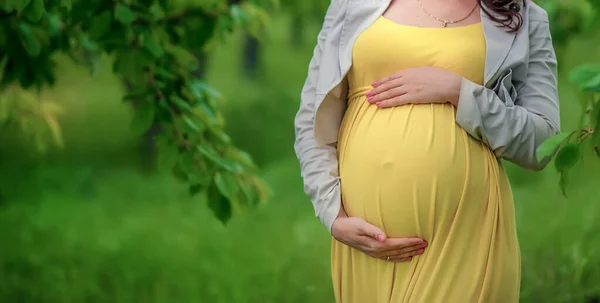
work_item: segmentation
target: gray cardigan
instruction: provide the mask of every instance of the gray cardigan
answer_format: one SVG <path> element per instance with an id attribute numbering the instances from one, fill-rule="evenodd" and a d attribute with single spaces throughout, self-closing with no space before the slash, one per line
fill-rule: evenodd
<path id="1" fill-rule="evenodd" d="M 487 46 L 483 86 L 463 78 L 455 121 L 472 136 L 487 144 L 497 157 L 505 159 L 529 170 L 540 170 L 546 166 L 550 159 L 537 162 L 535 155 L 536 149 L 543 141 L 559 132 L 559 105 L 558 101 L 556 59 L 549 28 L 547 12 L 529 0 L 524 6 L 521 0 L 517 0 L 523 20 L 523 27 L 516 33 L 511 33 L 496 24 L 482 11 L 481 16 Z M 295 119 L 295 151 L 301 166 L 305 192 L 311 199 L 317 216 L 330 232 L 341 205 L 341 196 L 336 144 L 340 125 L 346 109 L 348 89 L 346 75 L 351 66 L 353 45 L 358 36 L 384 13 L 391 0 L 332 0 L 325 17 L 308 71 L 308 75 L 301 94 L 301 103 Z"/>

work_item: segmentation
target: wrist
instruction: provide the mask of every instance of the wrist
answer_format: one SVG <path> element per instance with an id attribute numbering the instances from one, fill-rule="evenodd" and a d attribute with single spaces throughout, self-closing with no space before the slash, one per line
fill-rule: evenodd
<path id="1" fill-rule="evenodd" d="M 457 107 L 459 102 L 460 97 L 460 93 L 462 82 L 463 77 L 457 74 L 454 74 L 454 75 L 449 93 L 448 99 L 451 104 Z"/>
<path id="2" fill-rule="evenodd" d="M 346 218 L 349 216 L 346 213 L 344 208 L 342 204 L 340 207 L 340 209 L 336 218 L 337 219 L 342 218 Z"/>

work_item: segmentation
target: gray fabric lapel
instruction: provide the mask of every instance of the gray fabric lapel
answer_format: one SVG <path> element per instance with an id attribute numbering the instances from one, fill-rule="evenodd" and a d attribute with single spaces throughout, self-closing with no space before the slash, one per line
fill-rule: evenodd
<path id="1" fill-rule="evenodd" d="M 496 74 L 505 60 L 509 52 L 513 45 L 516 35 L 516 33 L 511 33 L 504 27 L 500 26 L 481 10 L 481 17 L 486 43 L 486 56 L 484 78 L 484 82 L 487 87 L 496 78 Z M 521 12 L 523 15 L 525 10 L 521 7 Z M 520 6 L 522 1 L 517 1 Z"/>

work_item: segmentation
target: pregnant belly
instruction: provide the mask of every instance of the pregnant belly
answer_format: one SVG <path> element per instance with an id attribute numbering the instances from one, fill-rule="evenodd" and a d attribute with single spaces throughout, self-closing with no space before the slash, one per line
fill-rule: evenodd
<path id="1" fill-rule="evenodd" d="M 454 107 L 449 104 L 408 105 L 380 110 L 362 98 L 350 103 L 340 130 L 339 151 L 340 174 L 344 207 L 348 215 L 361 217 L 383 229 L 389 236 L 396 237 L 411 236 L 432 237 L 436 232 L 447 231 L 456 219 L 456 214 L 462 203 L 474 204 L 461 211 L 461 216 L 475 224 L 485 209 L 489 185 L 489 173 L 497 161 L 487 147 L 470 136 L 456 124 Z"/>

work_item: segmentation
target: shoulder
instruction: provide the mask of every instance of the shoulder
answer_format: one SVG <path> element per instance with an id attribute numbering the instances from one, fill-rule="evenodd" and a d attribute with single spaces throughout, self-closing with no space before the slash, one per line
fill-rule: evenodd
<path id="1" fill-rule="evenodd" d="M 540 6 L 534 2 L 530 0 L 525 0 L 526 4 L 528 7 L 528 18 L 530 23 L 535 22 L 541 22 L 548 23 L 549 21 L 548 15 L 545 9 Z"/>

